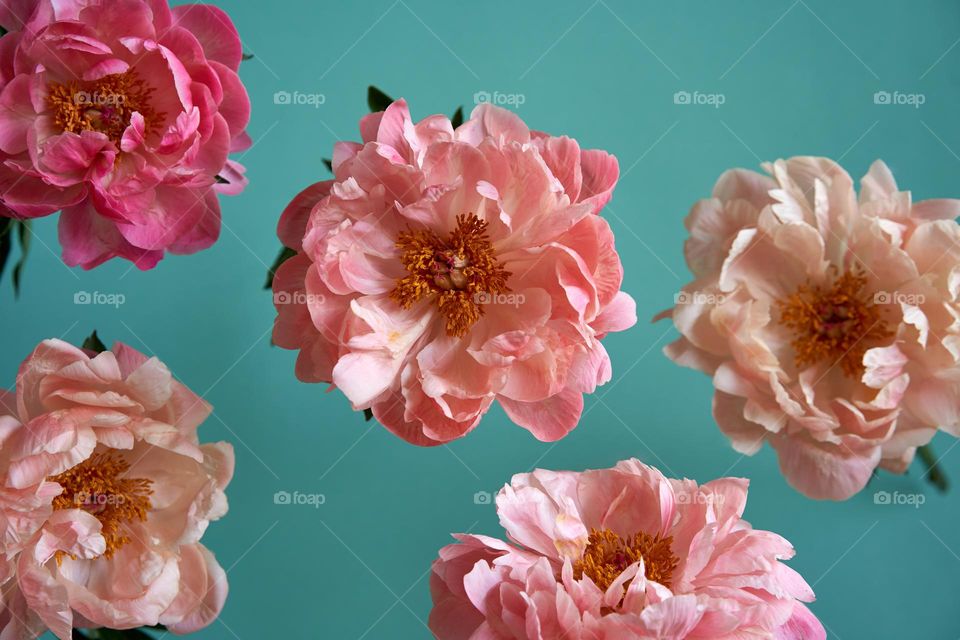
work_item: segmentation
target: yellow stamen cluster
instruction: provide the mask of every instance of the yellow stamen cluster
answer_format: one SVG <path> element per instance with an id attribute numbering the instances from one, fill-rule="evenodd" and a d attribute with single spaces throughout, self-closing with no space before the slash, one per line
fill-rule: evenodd
<path id="1" fill-rule="evenodd" d="M 641 531 L 631 536 L 623 537 L 607 529 L 592 529 L 589 535 L 588 544 L 582 556 L 574 565 L 574 577 L 580 580 L 585 574 L 603 591 L 607 590 L 628 567 L 642 558 L 644 562 L 644 573 L 646 578 L 670 588 L 673 573 L 679 563 L 679 559 L 671 550 L 672 537 L 652 536 Z M 625 590 L 631 581 L 627 581 L 624 585 Z"/>
<path id="2" fill-rule="evenodd" d="M 151 507 L 152 481 L 148 479 L 123 477 L 131 466 L 123 457 L 113 451 L 96 454 L 72 468 L 58 475 L 49 477 L 49 481 L 58 483 L 64 489 L 53 501 L 53 509 L 83 509 L 96 517 L 102 525 L 102 534 L 106 542 L 105 557 L 109 558 L 131 539 L 124 531 L 126 524 L 136 521 L 144 522 Z M 63 554 L 58 554 L 57 560 L 62 562 Z"/>
<path id="3" fill-rule="evenodd" d="M 492 244 L 487 235 L 487 223 L 472 214 L 457 216 L 457 225 L 446 240 L 430 230 L 413 230 L 402 232 L 395 243 L 401 254 L 401 261 L 409 274 L 399 280 L 390 295 L 402 308 L 407 309 L 424 298 L 434 296 L 438 310 L 445 318 L 445 325 L 448 336 L 463 337 L 484 313 L 482 305 L 489 298 L 508 291 L 506 280 L 511 274 L 504 270 L 494 253 Z"/>
<path id="4" fill-rule="evenodd" d="M 865 290 L 867 279 L 861 271 L 848 270 L 834 279 L 829 287 L 802 285 L 789 297 L 777 303 L 780 313 L 779 323 L 792 330 L 795 336 L 791 343 L 795 356 L 796 366 L 803 367 L 825 361 L 831 365 L 839 363 L 844 374 L 857 378 L 864 372 L 863 358 L 866 351 L 877 343 L 892 336 L 881 314 L 881 309 L 875 305 Z"/>
<path id="5" fill-rule="evenodd" d="M 66 84 L 51 83 L 48 88 L 47 102 L 55 124 L 61 131 L 79 134 L 83 131 L 95 131 L 103 133 L 118 146 L 134 112 L 139 112 L 144 118 L 147 132 L 162 125 L 164 118 L 163 114 L 155 112 L 151 105 L 151 100 L 154 90 L 133 71 L 109 75 L 97 80 L 88 82 L 72 81 Z"/>

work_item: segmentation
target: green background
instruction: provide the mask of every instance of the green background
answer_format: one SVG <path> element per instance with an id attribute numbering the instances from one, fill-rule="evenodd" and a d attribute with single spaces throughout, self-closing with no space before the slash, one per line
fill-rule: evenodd
<path id="1" fill-rule="evenodd" d="M 6 278 L 1 290 L 3 382 L 12 385 L 17 365 L 40 339 L 61 336 L 77 344 L 95 327 L 107 343 L 117 339 L 163 359 L 176 375 L 217 408 L 200 435 L 234 442 L 238 458 L 228 517 L 212 525 L 204 539 L 229 571 L 231 593 L 222 617 L 197 638 L 427 638 L 429 565 L 452 531 L 502 535 L 492 505 L 475 503 L 475 492 L 494 492 L 517 471 L 605 467 L 633 455 L 671 474 L 704 481 L 728 474 L 752 479 L 746 516 L 755 527 L 775 530 L 793 542 L 798 554 L 791 563 L 816 588 L 814 609 L 834 639 L 960 637 L 960 493 L 940 497 L 921 480 L 918 466 L 905 478 L 882 473 L 864 493 L 844 503 L 813 503 L 785 485 L 769 447 L 750 459 L 735 454 L 711 420 L 709 377 L 671 364 L 660 351 L 676 334 L 667 323 L 649 323 L 689 278 L 682 255 L 683 217 L 726 168 L 805 153 L 838 158 L 857 179 L 880 156 L 916 198 L 960 196 L 959 72 L 960 5 L 953 1 L 649 1 L 645 0 L 434 2 L 415 0 L 343 2 L 221 0 L 255 58 L 241 67 L 254 106 L 250 132 L 257 144 L 242 159 L 252 184 L 241 196 L 223 199 L 224 228 L 218 245 L 196 256 L 167 258 L 152 272 L 142 273 L 117 260 L 88 274 L 60 263 L 55 216 L 39 221 L 21 298 L 15 302 Z M 368 83 L 409 100 L 415 118 L 473 105 L 476 92 L 522 95 L 518 112 L 531 127 L 574 137 L 585 147 L 605 149 L 619 156 L 623 175 L 608 210 L 626 272 L 624 288 L 636 298 L 640 322 L 630 331 L 607 338 L 615 379 L 588 400 L 581 425 L 555 445 L 540 443 L 494 409 L 468 438 L 436 449 L 416 449 L 352 412 L 341 394 L 298 382 L 293 375 L 294 353 L 269 346 L 274 309 L 261 284 L 279 246 L 274 231 L 280 210 L 298 190 L 328 175 L 321 162 L 337 139 L 356 139 Z M 934 441 L 946 471 L 960 484 L 960 450 L 943 434 Z M 922 507 L 873 504 L 878 490 L 926 494 Z M 120 308 L 73 304 L 77 291 L 123 294 Z M 320 508 L 273 504 L 277 491 L 325 495 Z M 874 104 L 876 91 L 924 95 L 922 107 Z M 320 107 L 274 104 L 277 91 L 324 95 Z M 722 106 L 674 104 L 677 91 L 724 95 Z"/>

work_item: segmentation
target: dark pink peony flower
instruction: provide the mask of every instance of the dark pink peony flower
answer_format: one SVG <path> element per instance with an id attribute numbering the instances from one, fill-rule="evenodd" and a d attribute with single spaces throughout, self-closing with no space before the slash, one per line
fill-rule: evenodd
<path id="1" fill-rule="evenodd" d="M 244 188 L 243 167 L 227 158 L 230 152 L 246 149 L 251 143 L 244 131 L 250 115 L 249 99 L 237 73 L 243 55 L 238 34 L 226 14 L 211 5 L 188 5 L 171 9 L 164 0 L 19 0 L 0 4 L 0 24 L 10 31 L 0 42 L 0 201 L 14 217 L 33 218 L 63 210 L 58 227 L 65 263 L 90 269 L 115 256 L 131 260 L 141 269 L 153 268 L 166 252 L 191 253 L 213 245 L 221 228 L 217 193 L 237 194 Z"/>
<path id="2" fill-rule="evenodd" d="M 339 142 L 332 155 L 335 179 L 315 184 L 297 196 L 284 212 L 278 229 L 282 242 L 299 253 L 280 267 L 273 284 L 278 312 L 273 341 L 281 347 L 300 350 L 296 372 L 301 381 L 333 382 L 358 410 L 367 409 L 392 432 L 417 445 L 435 445 L 461 437 L 476 426 L 495 400 L 513 421 L 546 442 L 561 439 L 578 423 L 584 395 L 611 378 L 610 360 L 600 341 L 607 332 L 624 330 L 636 322 L 634 301 L 620 290 L 622 269 L 609 225 L 598 214 L 610 198 L 619 174 L 616 158 L 602 151 L 581 149 L 575 140 L 533 132 L 512 112 L 483 104 L 455 131 L 448 118 L 437 114 L 414 124 L 403 99 L 360 121 L 363 143 Z"/>

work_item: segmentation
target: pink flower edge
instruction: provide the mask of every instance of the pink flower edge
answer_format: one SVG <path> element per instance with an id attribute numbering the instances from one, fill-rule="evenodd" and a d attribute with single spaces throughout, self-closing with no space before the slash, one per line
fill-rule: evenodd
<path id="1" fill-rule="evenodd" d="M 827 637 L 821 624 L 804 604 L 814 599 L 814 593 L 801 576 L 782 562 L 795 555 L 791 545 L 775 533 L 753 529 L 742 517 L 747 495 L 747 480 L 726 477 L 700 486 L 689 480 L 673 480 L 636 460 L 626 460 L 609 469 L 574 472 L 537 471 L 516 475 L 497 495 L 496 508 L 509 540 L 466 534 L 456 535 L 458 543 L 442 548 L 431 572 L 431 589 L 434 605 L 429 621 L 430 629 L 439 640 L 465 639 L 596 640 L 631 638 L 730 640 L 751 637 L 781 640 L 822 640 Z M 604 555 L 603 544 L 623 544 Z"/>

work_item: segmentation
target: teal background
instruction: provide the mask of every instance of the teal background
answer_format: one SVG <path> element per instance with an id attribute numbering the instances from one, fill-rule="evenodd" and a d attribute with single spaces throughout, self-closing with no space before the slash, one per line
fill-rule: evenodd
<path id="1" fill-rule="evenodd" d="M 689 278 L 682 254 L 683 218 L 724 169 L 803 153 L 837 157 L 858 178 L 877 156 L 889 162 L 901 184 L 918 198 L 960 196 L 960 73 L 960 4 L 945 0 L 907 2 L 800 0 L 713 2 L 494 0 L 469 4 L 420 0 L 342 2 L 221 0 L 254 57 L 241 68 L 253 102 L 253 149 L 242 157 L 252 183 L 242 196 L 222 199 L 224 227 L 220 243 L 195 257 L 169 257 L 147 274 L 116 260 L 90 273 L 66 268 L 60 261 L 55 216 L 39 221 L 20 300 L 14 301 L 7 278 L 2 285 L 2 382 L 12 386 L 17 365 L 40 339 L 61 336 L 78 344 L 95 327 L 107 343 L 118 339 L 163 359 L 179 378 L 217 408 L 200 435 L 234 442 L 238 456 L 229 516 L 211 526 L 205 539 L 228 571 L 232 592 L 221 618 L 196 638 L 427 638 L 429 564 L 454 531 L 502 535 L 492 505 L 474 503 L 475 492 L 494 492 L 517 471 L 606 467 L 633 455 L 673 475 L 705 481 L 725 474 L 752 480 L 746 516 L 756 527 L 775 530 L 793 542 L 798 552 L 792 563 L 816 589 L 815 611 L 835 639 L 960 637 L 960 493 L 940 497 L 921 480 L 918 466 L 905 478 L 882 473 L 864 493 L 844 503 L 816 503 L 785 485 L 769 447 L 750 459 L 735 454 L 711 420 L 709 377 L 671 364 L 660 351 L 676 334 L 669 324 L 648 322 Z M 294 353 L 269 346 L 274 309 L 262 280 L 279 247 L 274 230 L 280 210 L 298 190 L 328 175 L 321 162 L 337 139 L 357 139 L 356 121 L 366 112 L 365 90 L 372 83 L 410 101 L 415 118 L 471 106 L 478 91 L 523 95 L 517 111 L 531 127 L 567 135 L 618 155 L 624 173 L 608 210 L 626 272 L 624 288 L 638 300 L 638 326 L 605 341 L 614 362 L 614 380 L 588 400 L 582 423 L 567 439 L 552 445 L 538 442 L 495 408 L 469 438 L 430 450 L 411 447 L 351 411 L 341 394 L 298 382 L 293 375 Z M 960 484 L 960 450 L 943 434 L 934 441 L 946 471 Z M 873 504 L 877 490 L 925 494 L 921 508 Z M 276 491 L 325 494 L 320 508 L 273 504 Z M 120 308 L 72 304 L 77 291 L 123 294 Z M 722 107 L 674 104 L 676 91 L 724 94 Z M 924 94 L 921 107 L 874 104 L 876 91 Z M 274 104 L 277 91 L 324 94 L 320 107 Z"/>

